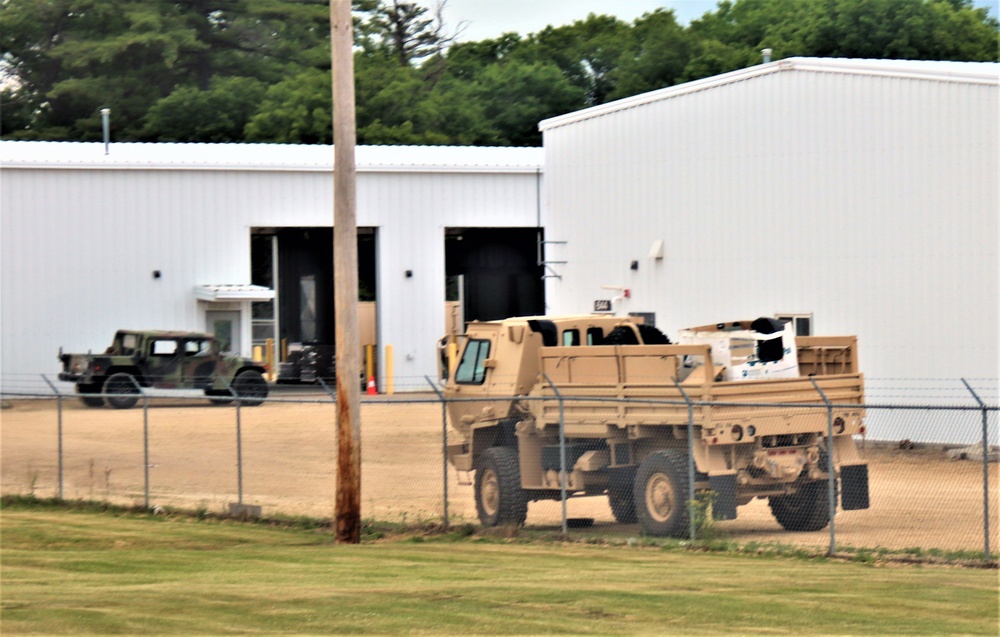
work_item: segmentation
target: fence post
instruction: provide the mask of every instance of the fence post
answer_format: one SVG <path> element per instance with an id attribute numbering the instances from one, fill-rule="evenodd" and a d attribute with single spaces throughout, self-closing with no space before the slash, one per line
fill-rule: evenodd
<path id="1" fill-rule="evenodd" d="M 144 504 L 146 509 L 149 509 L 150 503 L 150 490 L 149 469 L 150 467 L 149 454 L 148 401 L 148 395 L 142 388 L 133 376 L 129 374 L 129 378 L 136 387 L 143 398 L 143 419 L 144 473 Z"/>
<path id="2" fill-rule="evenodd" d="M 827 410 L 827 444 L 828 500 L 830 535 L 830 543 L 828 555 L 833 556 L 836 552 L 835 516 L 837 505 L 835 468 L 833 444 L 833 409 L 832 405 L 823 391 L 819 386 L 814 377 L 809 378 L 821 398 Z"/>
<path id="3" fill-rule="evenodd" d="M 223 379 L 227 389 L 234 398 L 236 409 L 236 432 L 237 454 L 238 505 L 242 506 L 243 500 L 242 452 L 241 419 L 241 399 L 227 380 Z"/>
<path id="4" fill-rule="evenodd" d="M 673 382 L 680 392 L 686 402 L 688 410 L 688 498 L 687 504 L 690 529 L 690 538 L 693 543 L 696 539 L 696 522 L 694 518 L 695 490 L 694 449 L 693 426 L 694 422 L 693 403 L 690 398 L 676 378 L 672 378 Z"/>
<path id="5" fill-rule="evenodd" d="M 447 414 L 447 403 L 445 397 L 436 384 L 427 376 L 424 377 L 441 402 L 442 410 L 442 468 L 443 490 L 443 527 L 446 532 L 449 528 L 448 493 L 448 469 L 447 446 L 448 437 Z"/>
<path id="6" fill-rule="evenodd" d="M 567 504 L 567 482 L 565 436 L 564 401 L 563 396 L 546 372 L 543 371 L 542 374 L 556 395 L 559 407 L 559 434 L 560 456 L 560 481 L 561 503 L 561 514 L 562 534 L 568 535 Z"/>
<path id="7" fill-rule="evenodd" d="M 57 387 L 43 374 L 41 376 L 55 394 L 57 398 L 57 423 L 58 421 L 57 434 L 58 450 L 57 454 L 58 478 L 58 496 L 61 501 L 63 498 L 63 430 L 62 407 L 62 396 Z"/>
<path id="8" fill-rule="evenodd" d="M 962 382 L 980 406 L 982 417 L 982 452 L 983 456 L 982 460 L 983 470 L 983 508 L 984 512 L 983 516 L 984 534 L 984 557 L 985 561 L 989 562 L 991 557 L 990 552 L 989 511 L 989 500 L 988 455 L 989 451 L 988 442 L 988 415 L 986 404 L 980 398 L 965 378 L 961 378 Z"/>

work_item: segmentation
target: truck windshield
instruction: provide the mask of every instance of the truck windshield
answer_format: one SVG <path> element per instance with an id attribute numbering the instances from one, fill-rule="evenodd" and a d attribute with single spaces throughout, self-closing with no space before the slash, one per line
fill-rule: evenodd
<path id="1" fill-rule="evenodd" d="M 475 384 L 483 384 L 485 377 L 485 369 L 483 362 L 489 355 L 491 344 L 489 340 L 470 340 L 464 351 L 455 374 L 456 383 Z"/>

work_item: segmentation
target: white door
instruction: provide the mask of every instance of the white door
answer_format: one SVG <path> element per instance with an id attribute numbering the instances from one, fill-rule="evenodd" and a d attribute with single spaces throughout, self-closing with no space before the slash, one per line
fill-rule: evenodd
<path id="1" fill-rule="evenodd" d="M 238 353 L 242 352 L 240 338 L 240 312 L 232 310 L 225 311 L 211 310 L 206 312 L 207 331 L 214 334 L 218 342 L 220 351 Z"/>

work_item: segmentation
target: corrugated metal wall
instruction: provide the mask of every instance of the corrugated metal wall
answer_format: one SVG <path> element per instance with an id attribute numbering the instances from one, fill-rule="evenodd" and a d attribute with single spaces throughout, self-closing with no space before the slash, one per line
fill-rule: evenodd
<path id="1" fill-rule="evenodd" d="M 258 227 L 332 226 L 332 178 L 329 171 L 261 170 L 139 170 L 122 167 L 64 169 L 40 166 L 3 169 L 0 189 L 2 294 L 2 377 L 40 380 L 38 374 L 54 375 L 60 368 L 55 356 L 60 345 L 73 352 L 104 348 L 117 328 L 205 329 L 204 310 L 192 293 L 195 284 L 250 283 L 250 228 Z M 379 247 L 379 341 L 395 346 L 397 387 L 436 374 L 435 340 L 444 332 L 444 228 L 462 226 L 535 227 L 538 217 L 538 171 L 519 169 L 508 173 L 501 168 L 476 172 L 446 171 L 416 173 L 404 171 L 358 172 L 358 226 L 377 227 Z M 404 278 L 405 269 L 414 271 L 413 278 Z"/>
<path id="2" fill-rule="evenodd" d="M 994 85 L 796 70 L 767 74 L 545 129 L 546 214 L 543 220 L 548 238 L 569 243 L 550 248 L 548 258 L 569 261 L 559 268 L 562 279 L 548 279 L 547 300 L 553 312 L 591 312 L 594 300 L 616 295 L 601 285 L 629 287 L 632 295 L 618 304 L 618 312 L 655 311 L 657 322 L 669 335 L 686 326 L 786 312 L 814 313 L 816 334 L 855 333 L 860 336 L 861 362 L 867 375 L 886 378 L 998 377 L 997 323 L 998 233 L 998 88 Z M 664 259 L 647 256 L 655 239 L 664 241 Z"/>

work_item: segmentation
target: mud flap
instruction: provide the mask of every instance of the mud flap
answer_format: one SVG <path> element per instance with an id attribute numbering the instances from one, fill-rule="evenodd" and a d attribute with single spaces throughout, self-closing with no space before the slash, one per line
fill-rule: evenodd
<path id="1" fill-rule="evenodd" d="M 736 508 L 736 474 L 729 474 L 727 475 L 717 475 L 709 476 L 710 487 L 716 494 L 715 498 L 712 503 L 713 520 L 729 520 L 736 519 L 737 515 Z"/>
<path id="2" fill-rule="evenodd" d="M 868 468 L 867 464 L 841 466 L 840 470 L 841 480 L 842 498 L 841 502 L 843 510 L 853 510 L 868 509 L 870 505 L 869 501 Z"/>

